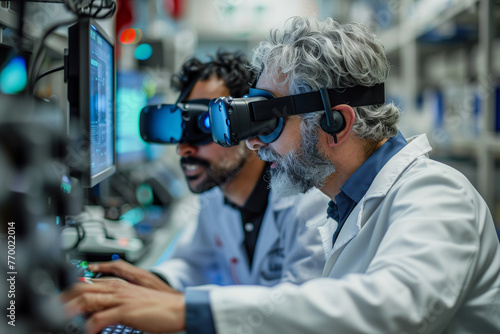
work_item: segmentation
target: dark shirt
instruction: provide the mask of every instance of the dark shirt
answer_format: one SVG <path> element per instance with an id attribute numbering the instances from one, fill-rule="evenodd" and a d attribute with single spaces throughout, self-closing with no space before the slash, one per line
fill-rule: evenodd
<path id="1" fill-rule="evenodd" d="M 407 144 L 406 140 L 400 132 L 396 136 L 391 138 L 375 151 L 350 177 L 341 188 L 340 193 L 335 198 L 335 202 L 330 200 L 327 212 L 328 216 L 338 222 L 337 228 L 332 238 L 332 248 L 342 227 L 352 211 L 366 193 L 376 176 L 387 162 Z"/>
<path id="2" fill-rule="evenodd" d="M 270 191 L 266 177 L 270 165 L 266 163 L 266 166 L 253 190 L 242 208 L 224 198 L 225 204 L 230 206 L 241 212 L 241 221 L 244 233 L 244 246 L 246 250 L 248 258 L 249 266 L 251 268 L 253 257 L 258 236 L 267 205 Z M 185 294 L 186 308 L 186 333 L 194 333 L 215 334 L 215 326 L 210 306 L 209 291 L 203 290 L 193 290 L 187 289 Z M 253 228 L 248 228 L 250 223 Z"/>
<path id="3" fill-rule="evenodd" d="M 256 243 L 268 202 L 268 199 L 270 191 L 268 182 L 266 180 L 265 176 L 268 170 L 269 166 L 266 166 L 252 192 L 244 205 L 240 207 L 233 203 L 228 199 L 224 197 L 225 204 L 239 211 L 241 215 L 241 221 L 244 234 L 244 246 L 248 257 L 249 269 L 252 266 Z"/>

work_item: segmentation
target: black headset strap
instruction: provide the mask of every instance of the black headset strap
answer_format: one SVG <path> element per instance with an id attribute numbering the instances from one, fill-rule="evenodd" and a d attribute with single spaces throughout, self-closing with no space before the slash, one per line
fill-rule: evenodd
<path id="1" fill-rule="evenodd" d="M 280 118 L 305 113 L 324 110 L 324 106 L 320 91 L 312 92 L 259 101 L 249 103 L 251 109 L 252 109 L 255 121 L 260 121 L 267 120 L 279 117 Z M 353 107 L 382 104 L 385 103 L 384 83 L 380 83 L 370 87 L 366 86 L 357 86 L 345 88 L 340 91 L 336 89 L 328 89 L 328 94 L 332 107 L 343 103 Z"/>
<path id="2" fill-rule="evenodd" d="M 200 80 L 201 76 L 199 73 L 198 75 L 193 78 L 189 83 L 187 87 L 186 87 L 181 91 L 179 96 L 176 102 L 176 104 L 181 102 L 185 102 L 185 101 L 191 92 L 197 82 Z"/>

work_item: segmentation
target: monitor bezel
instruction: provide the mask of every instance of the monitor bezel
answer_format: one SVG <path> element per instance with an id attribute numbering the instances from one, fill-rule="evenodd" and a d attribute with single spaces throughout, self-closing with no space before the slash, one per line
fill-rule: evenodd
<path id="1" fill-rule="evenodd" d="M 102 27 L 94 20 L 90 18 L 86 18 L 71 26 L 68 31 L 68 63 L 69 67 L 68 76 L 68 98 L 70 105 L 70 119 L 78 119 L 79 130 L 84 134 L 78 140 L 77 148 L 76 152 L 83 151 L 81 148 L 87 145 L 88 151 L 82 158 L 84 165 L 80 170 L 76 171 L 82 187 L 88 188 L 93 187 L 108 177 L 115 173 L 117 164 L 116 151 L 116 68 L 115 45 L 114 39 L 106 33 Z M 94 175 L 91 174 L 90 111 L 90 35 L 92 27 L 111 45 L 113 56 L 113 81 L 112 86 L 113 102 L 112 106 L 113 110 L 113 134 L 112 138 L 113 148 L 113 161 L 111 165 L 102 171 Z M 81 139 L 87 142 L 81 144 Z M 79 93 L 75 97 L 76 90 Z"/>

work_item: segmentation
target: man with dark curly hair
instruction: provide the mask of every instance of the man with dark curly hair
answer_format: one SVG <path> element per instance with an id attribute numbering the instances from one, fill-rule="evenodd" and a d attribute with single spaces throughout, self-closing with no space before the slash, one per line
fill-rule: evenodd
<path id="1" fill-rule="evenodd" d="M 190 189 L 195 193 L 200 193 L 200 210 L 197 223 L 189 225 L 177 243 L 173 254 L 168 260 L 151 270 L 154 274 L 121 261 L 90 265 L 90 269 L 123 278 L 134 283 L 159 290 L 169 289 L 165 282 L 176 290 L 183 291 L 186 287 L 210 284 L 224 285 L 247 284 L 270 286 L 283 282 L 301 283 L 309 279 L 320 276 L 325 260 L 318 227 L 326 216 L 322 208 L 328 204 L 328 198 L 318 191 L 303 195 L 284 198 L 277 197 L 269 188 L 266 176 L 268 165 L 247 148 L 244 142 L 233 148 L 223 148 L 212 141 L 211 133 L 206 136 L 178 144 L 177 151 L 181 158 L 180 163 Z M 225 96 L 241 97 L 248 92 L 252 74 L 246 66 L 248 61 L 241 53 L 219 52 L 207 62 L 192 58 L 185 62 L 180 72 L 172 78 L 172 85 L 181 92 L 177 102 L 193 104 L 206 104 L 207 110 L 210 99 Z"/>

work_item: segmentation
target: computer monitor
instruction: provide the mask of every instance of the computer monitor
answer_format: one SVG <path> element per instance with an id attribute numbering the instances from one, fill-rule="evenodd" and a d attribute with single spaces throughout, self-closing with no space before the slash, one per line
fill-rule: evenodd
<path id="1" fill-rule="evenodd" d="M 117 170 L 126 169 L 135 165 L 154 160 L 161 156 L 165 148 L 165 145 L 147 143 L 142 140 L 139 129 L 139 120 L 141 111 L 144 106 L 151 104 L 158 104 L 162 103 L 162 96 L 158 95 L 151 96 L 147 94 L 147 88 L 151 80 L 146 73 L 135 70 L 117 70 L 117 77 L 116 102 L 116 148 Z"/>
<path id="2" fill-rule="evenodd" d="M 72 168 L 72 174 L 80 179 L 82 187 L 92 187 L 115 172 L 116 167 L 115 140 L 116 142 L 115 81 L 114 42 L 93 19 L 84 19 L 69 28 L 67 61 L 68 75 L 68 98 L 70 106 L 70 132 L 78 132 L 72 154 L 76 156 L 67 160 L 78 164 Z"/>

